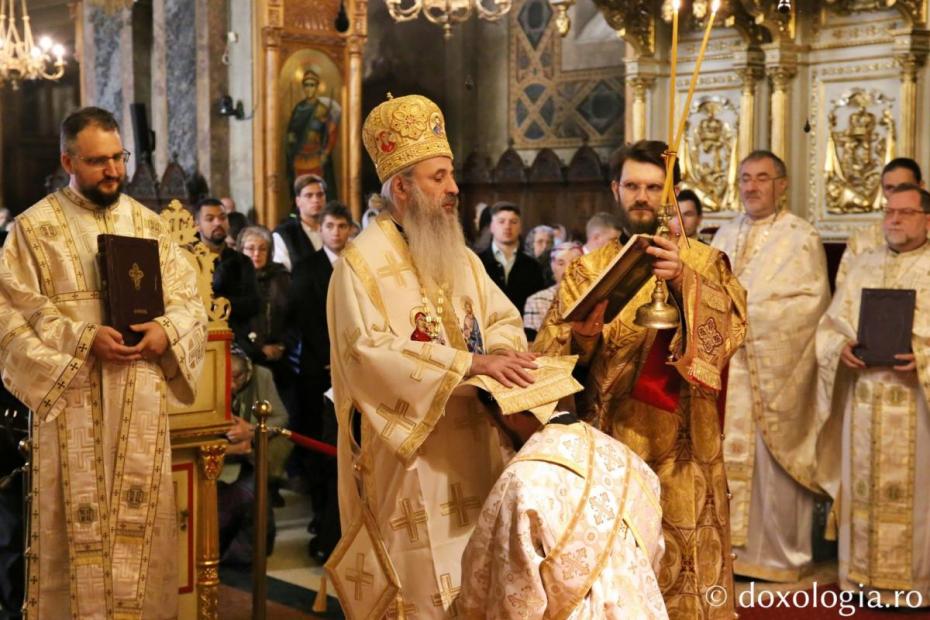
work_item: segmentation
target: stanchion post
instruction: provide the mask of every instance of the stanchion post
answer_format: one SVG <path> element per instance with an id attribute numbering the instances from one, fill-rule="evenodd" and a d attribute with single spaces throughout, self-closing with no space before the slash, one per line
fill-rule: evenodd
<path id="1" fill-rule="evenodd" d="M 254 474 L 254 532 L 255 538 L 253 544 L 253 595 L 252 616 L 253 620 L 265 620 L 267 591 L 266 572 L 267 559 L 266 555 L 268 490 L 268 470 L 267 466 L 268 430 L 267 420 L 273 411 L 268 401 L 263 400 L 255 403 L 252 408 L 252 412 L 257 421 L 254 440 L 255 451 L 254 458 L 255 465 Z"/>

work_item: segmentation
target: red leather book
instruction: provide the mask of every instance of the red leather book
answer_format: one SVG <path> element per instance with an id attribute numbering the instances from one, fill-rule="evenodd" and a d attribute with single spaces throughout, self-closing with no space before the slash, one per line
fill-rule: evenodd
<path id="1" fill-rule="evenodd" d="M 120 331 L 127 346 L 133 346 L 141 340 L 142 334 L 129 330 L 129 325 L 148 322 L 164 314 L 164 305 L 157 240 L 101 233 L 98 237 L 98 262 L 100 271 L 106 324 Z"/>

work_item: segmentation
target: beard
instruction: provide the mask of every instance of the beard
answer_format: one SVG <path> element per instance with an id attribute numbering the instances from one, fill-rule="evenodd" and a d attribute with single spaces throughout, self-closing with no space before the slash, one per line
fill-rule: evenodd
<path id="1" fill-rule="evenodd" d="M 125 182 L 125 176 L 118 179 L 105 179 L 105 181 L 117 181 L 117 188 L 111 192 L 105 191 L 100 187 L 103 182 L 85 186 L 81 185 L 78 189 L 83 196 L 101 208 L 106 208 L 117 202 L 124 188 Z"/>
<path id="2" fill-rule="evenodd" d="M 656 213 L 646 202 L 636 202 L 627 207 L 621 203 L 619 211 L 617 215 L 624 230 L 628 235 L 641 234 L 646 234 L 651 235 L 655 234 L 658 228 L 658 218 Z M 635 211 L 638 216 L 635 221 L 631 215 L 631 211 Z M 646 219 L 642 218 L 646 215 Z"/>
<path id="3" fill-rule="evenodd" d="M 421 277 L 426 279 L 421 283 L 425 288 L 431 284 L 436 287 L 443 285 L 451 289 L 457 271 L 465 265 L 467 260 L 466 247 L 462 228 L 458 218 L 458 198 L 454 196 L 446 196 L 438 200 L 430 200 L 414 182 L 409 202 L 404 215 L 403 225 L 413 263 Z M 456 207 L 450 212 L 443 207 L 450 204 Z"/>

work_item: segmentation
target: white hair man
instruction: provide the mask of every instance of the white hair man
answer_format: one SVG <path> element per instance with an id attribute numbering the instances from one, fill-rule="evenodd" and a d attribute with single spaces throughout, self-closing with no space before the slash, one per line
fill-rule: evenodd
<path id="1" fill-rule="evenodd" d="M 339 424 L 339 495 L 343 537 L 326 566 L 349 617 L 377 617 L 417 613 L 417 618 L 444 618 L 455 614 L 455 593 L 461 584 L 460 559 L 482 503 L 505 463 L 497 432 L 483 414 L 474 389 L 460 385 L 472 375 L 488 375 L 505 384 L 525 386 L 532 382 L 533 356 L 527 353 L 520 314 L 486 274 L 480 259 L 467 249 L 459 220 L 458 191 L 442 113 L 433 102 L 418 94 L 388 100 L 374 109 L 363 124 L 363 141 L 383 184 L 384 210 L 343 252 L 332 273 L 327 308 L 336 411 Z M 371 577 L 359 583 L 359 570 Z"/>
<path id="2" fill-rule="evenodd" d="M 742 346 L 731 359 L 726 400 L 724 455 L 731 494 L 731 531 L 736 574 L 779 582 L 797 582 L 813 560 L 811 538 L 815 494 L 820 491 L 814 480 L 816 438 L 823 421 L 812 415 L 816 393 L 816 360 L 813 336 L 830 297 L 825 254 L 819 234 L 808 222 L 777 206 L 789 187 L 785 163 L 771 152 L 759 150 L 749 154 L 740 164 L 738 181 L 745 212 L 719 228 L 712 245 L 729 255 L 734 273 L 747 292 L 750 330 Z"/>

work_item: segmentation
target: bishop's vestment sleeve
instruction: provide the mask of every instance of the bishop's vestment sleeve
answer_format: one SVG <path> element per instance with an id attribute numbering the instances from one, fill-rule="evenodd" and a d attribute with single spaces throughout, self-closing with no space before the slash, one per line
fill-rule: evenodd
<path id="1" fill-rule="evenodd" d="M 448 399 L 470 369 L 472 358 L 470 353 L 437 343 L 412 341 L 409 334 L 397 334 L 391 329 L 383 303 L 374 283 L 362 281 L 371 274 L 366 272 L 356 273 L 345 256 L 335 264 L 328 294 L 327 314 L 331 351 L 331 363 L 337 410 L 341 429 L 351 429 L 349 419 L 354 408 L 400 459 L 408 463 L 432 431 L 445 410 Z"/>
<path id="2" fill-rule="evenodd" d="M 55 404 L 88 360 L 98 325 L 68 318 L 42 292 L 41 276 L 36 268 L 39 257 L 33 256 L 27 239 L 20 226 L 14 225 L 5 244 L 0 261 L 0 363 L 4 386 L 17 398 L 34 411 L 40 421 L 51 421 L 62 409 Z"/>
<path id="3" fill-rule="evenodd" d="M 486 307 L 487 324 L 484 329 L 485 335 L 485 351 L 490 354 L 511 350 L 518 351 L 527 351 L 526 337 L 520 312 L 498 286 L 487 276 L 483 265 L 475 254 L 469 253 L 472 271 L 477 277 L 476 287 Z"/>
<path id="4" fill-rule="evenodd" d="M 191 263 L 177 244 L 164 236 L 159 242 L 159 253 L 162 275 L 163 296 L 165 303 L 165 314 L 155 319 L 164 328 L 169 340 L 169 348 L 159 361 L 168 385 L 176 399 L 184 404 L 193 403 L 205 356 L 207 329 L 207 316 L 197 285 L 197 275 Z"/>

